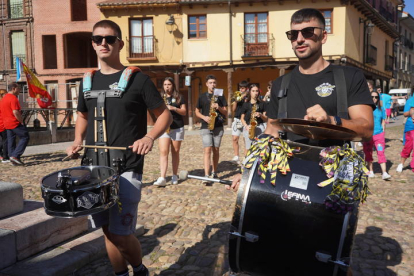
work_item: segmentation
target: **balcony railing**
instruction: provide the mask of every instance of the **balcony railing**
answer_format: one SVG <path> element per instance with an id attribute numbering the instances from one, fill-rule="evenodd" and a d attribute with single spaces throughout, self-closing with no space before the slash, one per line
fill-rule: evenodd
<path id="1" fill-rule="evenodd" d="M 275 39 L 272 33 L 264 33 L 260 34 L 246 34 L 241 36 L 241 41 L 243 57 L 267 56 L 273 56 L 274 44 Z"/>
<path id="2" fill-rule="evenodd" d="M 127 53 L 129 54 L 128 58 L 145 59 L 156 58 L 157 48 L 157 41 L 155 37 L 153 36 L 148 36 L 143 38 L 141 37 L 132 37 L 129 39 L 127 39 Z"/>
<path id="3" fill-rule="evenodd" d="M 389 55 L 385 57 L 385 71 L 392 71 L 393 69 L 393 65 L 394 59 L 393 61 L 393 56 L 389 56 Z"/>
<path id="4" fill-rule="evenodd" d="M 26 63 L 26 55 L 21 55 L 21 54 L 19 55 L 12 55 L 12 69 L 16 69 L 16 57 L 18 57 L 19 58 L 21 62 Z"/>
<path id="5" fill-rule="evenodd" d="M 9 7 L 9 17 L 12 18 L 20 18 L 24 17 L 24 10 L 23 3 L 16 3 L 14 4 L 10 4 Z"/>
<path id="6" fill-rule="evenodd" d="M 377 63 L 377 48 L 375 46 L 371 45 L 370 44 L 369 49 L 366 63 L 373 65 L 376 65 Z"/>

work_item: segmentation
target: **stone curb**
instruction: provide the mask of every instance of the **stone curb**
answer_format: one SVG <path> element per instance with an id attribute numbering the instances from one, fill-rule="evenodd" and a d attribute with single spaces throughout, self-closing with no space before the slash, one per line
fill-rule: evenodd
<path id="1" fill-rule="evenodd" d="M 60 276 L 70 274 L 81 268 L 87 264 L 100 258 L 106 255 L 103 233 L 102 229 L 99 229 L 54 247 L 25 260 L 18 262 L 12 266 L 0 271 L 0 276 L 19 276 L 23 275 L 28 276 Z M 135 235 L 140 236 L 144 234 L 144 226 L 137 223 Z"/>

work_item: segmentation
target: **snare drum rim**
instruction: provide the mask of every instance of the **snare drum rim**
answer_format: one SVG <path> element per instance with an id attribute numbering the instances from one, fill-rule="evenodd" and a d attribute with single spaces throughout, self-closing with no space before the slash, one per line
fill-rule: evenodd
<path id="1" fill-rule="evenodd" d="M 94 188 L 99 188 L 110 184 L 113 182 L 118 180 L 119 176 L 116 171 L 116 170 L 110 167 L 93 165 L 94 166 L 81 166 L 62 169 L 51 173 L 45 176 L 40 180 L 41 188 L 43 191 L 48 192 L 54 192 L 59 193 L 64 191 L 61 189 L 57 189 L 49 187 L 47 187 L 43 184 L 45 179 L 57 173 L 64 171 L 71 170 L 88 168 L 90 172 L 94 169 L 99 168 L 104 168 L 114 172 L 114 174 L 107 178 L 101 183 L 100 183 L 93 187 Z M 91 188 L 89 187 L 87 188 L 79 188 L 71 191 L 69 192 L 74 192 L 86 190 L 90 190 Z M 105 185 L 102 184 L 105 183 Z M 106 183 L 109 182 L 111 183 Z"/>

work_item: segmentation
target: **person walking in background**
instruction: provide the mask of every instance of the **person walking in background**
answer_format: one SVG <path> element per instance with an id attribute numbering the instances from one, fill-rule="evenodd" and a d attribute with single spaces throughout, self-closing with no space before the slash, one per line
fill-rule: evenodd
<path id="1" fill-rule="evenodd" d="M 246 81 L 241 81 L 239 84 L 239 90 L 240 96 L 233 96 L 231 106 L 234 117 L 232 125 L 232 143 L 233 147 L 234 155 L 232 162 L 239 163 L 240 160 L 239 155 L 239 138 L 243 131 L 243 125 L 240 119 L 241 117 L 242 106 L 246 101 L 248 90 L 249 83 Z"/>
<path id="2" fill-rule="evenodd" d="M 2 115 L 4 127 L 7 131 L 7 136 L 8 152 L 10 160 L 13 165 L 24 165 L 20 157 L 24 152 L 29 142 L 30 137 L 27 129 L 25 125 L 22 117 L 20 104 L 18 98 L 20 91 L 20 86 L 14 82 L 9 84 L 8 89 L 9 92 L 4 96 L 1 102 Z M 19 137 L 19 141 L 16 147 L 16 136 Z"/>
<path id="3" fill-rule="evenodd" d="M 223 126 L 224 119 L 227 114 L 227 102 L 224 96 L 214 96 L 214 91 L 217 85 L 216 77 L 212 75 L 208 75 L 206 78 L 206 84 L 208 91 L 199 96 L 195 110 L 195 115 L 202 120 L 201 130 L 200 133 L 202 137 L 203 151 L 204 171 L 206 177 L 217 178 L 217 171 L 220 153 L 219 152 L 222 138 L 224 133 Z M 208 181 L 203 180 L 202 184 L 209 184 Z M 210 165 L 212 165 L 212 170 L 210 175 Z M 216 114 L 216 117 L 212 116 L 212 112 Z"/>
<path id="4" fill-rule="evenodd" d="M 378 87 L 377 90 L 381 98 L 381 106 L 383 109 L 383 113 L 385 113 L 385 124 L 389 124 L 389 122 L 391 115 L 392 100 L 395 99 L 390 95 L 386 94 L 382 92 L 382 88 Z"/>
<path id="5" fill-rule="evenodd" d="M 397 166 L 396 171 L 400 173 L 403 171 L 405 161 L 409 158 L 413 151 L 414 145 L 414 97 L 410 97 L 407 101 L 404 107 L 404 117 L 407 118 L 404 129 L 404 133 L 403 144 L 404 146 L 401 152 L 401 160 L 399 165 Z M 412 158 L 410 165 L 413 172 L 414 172 L 414 158 Z"/>
<path id="6" fill-rule="evenodd" d="M 371 96 L 376 107 L 377 108 L 373 111 L 374 123 L 374 129 L 372 138 L 367 142 L 363 142 L 363 149 L 365 156 L 365 160 L 368 165 L 369 172 L 368 177 L 375 177 L 373 170 L 373 155 L 372 157 L 373 150 L 373 146 L 375 146 L 377 153 L 378 159 L 382 172 L 382 179 L 387 180 L 391 178 L 391 177 L 386 171 L 385 143 L 385 133 L 383 129 L 383 122 L 384 118 L 383 113 L 381 109 L 380 102 L 380 94 L 376 91 L 371 92 Z"/>
<path id="7" fill-rule="evenodd" d="M 173 174 L 171 180 L 172 185 L 178 184 L 178 169 L 180 161 L 180 152 L 181 144 L 184 139 L 184 121 L 183 117 L 187 114 L 186 106 L 184 98 L 179 93 L 172 77 L 166 77 L 163 83 L 163 90 L 161 94 L 165 102 L 173 117 L 173 121 L 169 128 L 159 139 L 160 161 L 160 167 L 161 175 L 154 184 L 156 186 L 166 186 L 166 176 L 168 165 L 168 156 L 171 148 L 172 164 L 172 168 Z"/>
<path id="8" fill-rule="evenodd" d="M 246 156 L 248 149 L 249 149 L 254 138 L 264 132 L 265 128 L 264 124 L 267 120 L 266 111 L 266 103 L 260 100 L 260 94 L 258 86 L 256 84 L 252 84 L 250 87 L 246 103 L 243 104 L 241 119 L 244 127 L 243 134 L 245 139 L 245 143 L 246 147 L 245 154 Z M 254 135 L 249 135 L 253 132 L 250 131 L 254 131 Z M 252 123 L 252 119 L 255 120 L 254 124 Z M 252 113 L 253 109 L 255 110 L 253 115 Z M 254 130 L 251 129 L 254 128 Z"/>
<path id="9" fill-rule="evenodd" d="M 8 154 L 7 137 L 7 132 L 4 126 L 1 111 L 2 110 L 1 105 L 1 101 L 3 97 L 7 94 L 7 91 L 3 89 L 0 89 L 0 159 L 2 163 L 8 163 L 10 162 Z"/>

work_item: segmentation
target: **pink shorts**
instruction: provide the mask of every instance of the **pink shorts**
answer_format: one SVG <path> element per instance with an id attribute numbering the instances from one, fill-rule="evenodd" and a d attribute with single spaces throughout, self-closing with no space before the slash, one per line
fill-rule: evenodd
<path id="1" fill-rule="evenodd" d="M 386 163 L 385 150 L 385 132 L 381 133 L 373 136 L 369 142 L 364 142 L 363 145 L 363 149 L 365 156 L 365 161 L 368 162 L 373 162 L 373 155 L 372 157 L 373 150 L 373 146 L 375 146 L 377 153 L 378 158 L 378 162 L 379 164 L 384 163 Z"/>
<path id="2" fill-rule="evenodd" d="M 391 108 L 387 108 L 386 110 L 386 114 L 387 116 L 391 116 Z"/>

